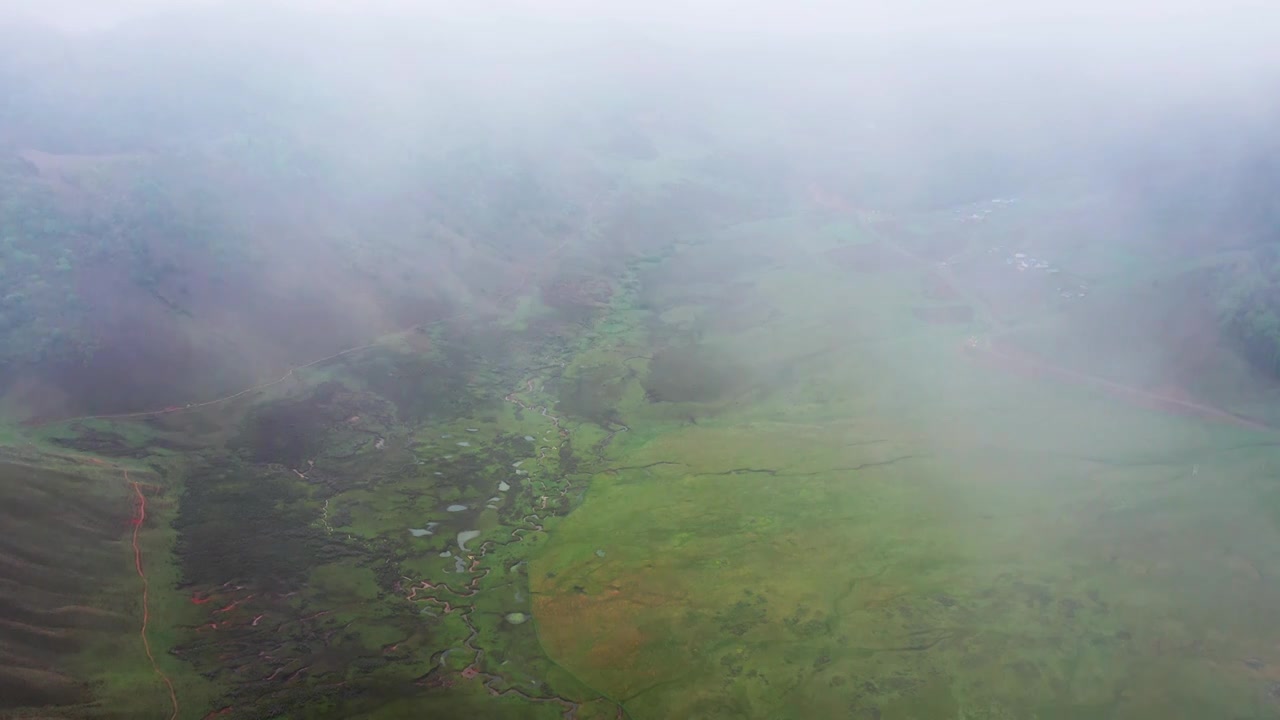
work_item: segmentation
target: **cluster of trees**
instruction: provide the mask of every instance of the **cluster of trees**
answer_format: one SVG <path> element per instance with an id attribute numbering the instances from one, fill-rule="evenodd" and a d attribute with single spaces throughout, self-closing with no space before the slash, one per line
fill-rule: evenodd
<path id="1" fill-rule="evenodd" d="M 225 253 L 233 237 L 222 231 L 213 208 L 182 195 L 191 182 L 178 182 L 146 162 L 87 164 L 91 171 L 103 175 L 109 192 L 87 187 L 67 187 L 67 177 L 41 175 L 31 163 L 12 151 L 0 156 L 0 288 L 0 369 L 89 359 L 98 344 L 90 305 L 83 296 L 86 289 L 106 290 L 121 277 L 181 313 L 181 276 L 196 270 L 207 272 Z M 185 266 L 181 261 L 195 258 L 199 267 Z"/>
<path id="2" fill-rule="evenodd" d="M 43 361 L 88 353 L 92 349 L 82 341 L 86 309 L 75 291 L 74 272 L 78 259 L 70 239 L 84 232 L 83 224 L 60 207 L 52 193 L 31 182 L 30 169 L 17 157 L 0 164 L 0 289 L 0 361 L 0 366 L 17 362 Z"/>
<path id="3" fill-rule="evenodd" d="M 1191 253 L 1218 254 L 1234 260 L 1218 267 L 1210 283 L 1223 333 L 1258 369 L 1280 379 L 1280 131 L 1280 110 L 1256 109 L 1246 115 L 1221 113 L 1212 118 L 1180 118 L 1161 134 L 1126 149 L 1118 185 L 1138 199 L 1142 217 L 1172 242 L 1181 242 Z"/>

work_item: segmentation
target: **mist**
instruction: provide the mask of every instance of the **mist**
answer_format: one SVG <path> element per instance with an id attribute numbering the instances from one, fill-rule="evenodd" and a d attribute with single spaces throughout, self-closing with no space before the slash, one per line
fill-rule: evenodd
<path id="1" fill-rule="evenodd" d="M 1276 566 L 1280 561 L 1280 404 L 1280 10 L 1262 2 L 1169 2 L 645 3 L 182 0 L 0 2 L 0 528 L 0 716 L 86 718 L 1030 718 L 1270 718 L 1280 709 Z"/>

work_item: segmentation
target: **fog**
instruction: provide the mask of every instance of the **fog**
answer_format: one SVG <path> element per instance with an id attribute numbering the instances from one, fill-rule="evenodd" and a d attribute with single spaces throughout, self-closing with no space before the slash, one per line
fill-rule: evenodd
<path id="1" fill-rule="evenodd" d="M 1268 718 L 1280 711 L 1277 562 L 1280 554 L 1280 254 L 1280 6 L 1264 2 L 676 2 L 319 0 L 0 0 L 0 530 L 0 717 L 603 718 Z"/>
<path id="2" fill-rule="evenodd" d="M 70 141 L 144 146 L 215 123 L 223 134 L 269 120 L 280 133 L 322 135 L 327 152 L 346 155 L 384 141 L 390 154 L 403 154 L 405 142 L 452 124 L 510 138 L 530 136 L 530 128 L 569 127 L 642 107 L 720 138 L 766 143 L 789 165 L 841 162 L 887 167 L 911 191 L 924 175 L 963 173 L 974 154 L 993 171 L 1062 175 L 1065 166 L 1107 165 L 1117 146 L 1221 118 L 1247 130 L 1265 127 L 1272 116 L 1278 59 L 1270 41 L 1278 12 L 1264 3 L 975 3 L 846 4 L 709 3 L 603 7 L 587 3 L 504 3 L 480 11 L 448 3 L 225 3 L 215 2 L 147 3 L 10 3 L 0 18 L 50 22 L 73 33 L 65 38 L 18 32 L 6 46 L 17 97 L 33 93 L 93 126 Z M 158 134 L 147 123 L 167 123 Z"/>

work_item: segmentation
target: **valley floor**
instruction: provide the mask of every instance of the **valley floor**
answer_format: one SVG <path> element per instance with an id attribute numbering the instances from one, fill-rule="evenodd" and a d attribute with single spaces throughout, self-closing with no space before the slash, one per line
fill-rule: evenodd
<path id="1" fill-rule="evenodd" d="M 1280 491 L 1270 481 L 1280 463 L 1280 439 L 1264 420 L 1249 420 L 1209 402 L 1098 375 L 1089 368 L 1045 372 L 1070 358 L 1033 354 L 1023 334 L 1058 323 L 1069 311 L 1054 305 L 1010 320 L 986 284 L 964 269 L 940 271 L 935 257 L 883 224 L 803 215 L 731 226 L 631 262 L 568 321 L 529 295 L 503 320 L 446 322 L 393 337 L 231 403 L 129 423 L 82 423 L 46 429 L 40 439 L 102 454 L 137 455 L 153 501 L 141 533 L 150 580 L 149 638 L 187 718 L 221 717 L 933 718 L 1265 718 L 1280 710 L 1280 632 L 1270 618 L 1280 596 Z M 133 631 L 115 637 L 121 662 L 95 671 L 102 703 L 74 706 L 80 716 L 169 717 L 169 698 Z"/>

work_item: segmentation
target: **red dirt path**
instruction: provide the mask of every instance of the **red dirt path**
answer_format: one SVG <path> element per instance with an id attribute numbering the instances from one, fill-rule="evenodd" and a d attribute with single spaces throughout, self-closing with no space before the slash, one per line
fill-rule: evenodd
<path id="1" fill-rule="evenodd" d="M 985 348 L 966 345 L 964 349 L 967 355 L 1001 369 L 1032 377 L 1055 379 L 1100 390 L 1111 396 L 1151 410 L 1221 422 L 1257 430 L 1270 431 L 1274 429 L 1263 422 L 1183 398 L 1143 390 L 1052 364 L 1030 353 L 996 345 Z"/>
<path id="2" fill-rule="evenodd" d="M 158 667 L 152 651 L 147 633 L 149 621 L 149 583 L 143 567 L 141 550 L 138 541 L 139 531 L 146 518 L 146 498 L 139 483 L 131 479 L 127 469 L 122 469 L 124 479 L 131 487 L 137 499 L 136 511 L 131 523 L 133 527 L 131 539 L 136 571 L 142 582 L 142 621 L 140 634 L 146 654 L 154 671 L 166 686 L 170 697 L 172 708 L 171 720 L 176 720 L 179 714 L 179 705 L 174 686 L 169 677 Z"/>

